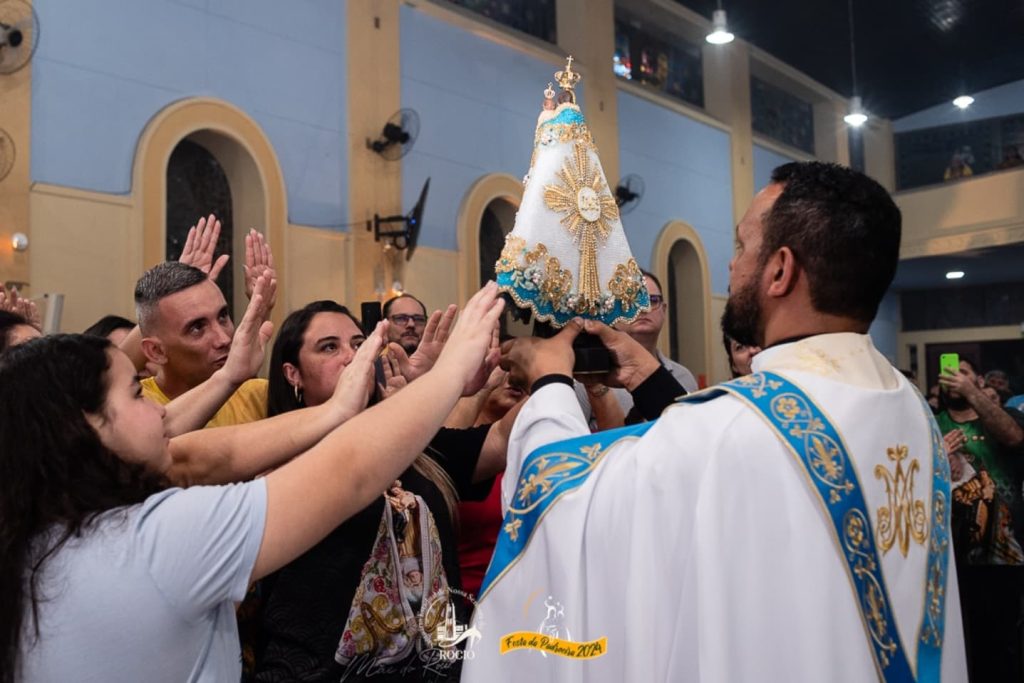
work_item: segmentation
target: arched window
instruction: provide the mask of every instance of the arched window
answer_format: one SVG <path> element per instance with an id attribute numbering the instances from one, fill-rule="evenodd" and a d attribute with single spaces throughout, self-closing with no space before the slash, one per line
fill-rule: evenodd
<path id="1" fill-rule="evenodd" d="M 706 365 L 706 333 L 705 326 L 706 316 L 705 307 L 706 296 L 699 255 L 691 242 L 685 239 L 678 239 L 673 243 L 669 253 L 667 287 L 670 339 L 670 356 L 688 368 L 698 379 L 707 378 L 709 369 Z"/>
<path id="2" fill-rule="evenodd" d="M 479 285 L 482 286 L 495 277 L 494 265 L 499 258 L 504 245 L 505 237 L 513 230 L 516 211 L 516 207 L 507 200 L 498 198 L 491 201 L 485 209 L 480 223 L 479 238 Z"/>
<path id="3" fill-rule="evenodd" d="M 517 207 L 506 199 L 496 198 L 487 204 L 481 218 L 478 237 L 479 271 L 479 285 L 483 286 L 486 282 L 495 278 L 494 266 L 499 258 L 504 245 L 505 237 L 513 230 Z M 506 313 L 501 318 L 501 335 L 530 336 L 532 327 L 516 320 Z"/>
<path id="4" fill-rule="evenodd" d="M 227 175 L 215 156 L 203 146 L 186 138 L 178 143 L 172 152 L 167 168 L 166 235 L 166 260 L 176 260 L 182 252 L 190 226 L 195 225 L 199 218 L 213 213 L 222 223 L 216 254 L 233 254 L 233 218 L 231 190 Z M 217 280 L 227 302 L 230 314 L 234 317 L 234 257 L 221 272 Z"/>

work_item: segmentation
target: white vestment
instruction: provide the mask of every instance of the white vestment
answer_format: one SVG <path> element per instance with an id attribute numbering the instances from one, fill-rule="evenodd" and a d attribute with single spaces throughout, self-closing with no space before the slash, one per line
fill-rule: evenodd
<path id="1" fill-rule="evenodd" d="M 463 666 L 463 681 L 490 683 L 494 681 L 710 681 L 852 681 L 879 680 L 855 594 L 829 518 L 802 467 L 758 413 L 731 395 L 701 403 L 672 405 L 641 438 L 624 438 L 608 448 L 585 482 L 550 505 L 521 553 L 483 593 L 473 619 L 483 636 Z M 843 437 L 863 491 L 897 628 L 913 669 L 923 614 L 928 543 L 897 520 L 900 534 L 887 552 L 879 541 L 878 510 L 892 506 L 884 482 L 901 464 L 904 475 L 914 470 L 910 496 L 922 502 L 931 520 L 932 446 L 929 418 L 917 391 L 877 352 L 866 335 L 832 333 L 767 349 L 754 358 L 754 372 L 773 371 L 801 387 L 825 412 Z M 538 390 L 522 409 L 512 432 L 503 487 L 503 510 L 513 498 L 524 459 L 537 448 L 588 432 L 571 387 L 555 383 Z M 607 637 L 605 655 L 582 661 L 524 648 L 500 655 L 499 646 L 504 635 L 542 627 L 576 643 Z M 941 666 L 943 681 L 967 681 L 966 665 L 955 569 L 950 545 L 945 590 L 945 630 Z"/>

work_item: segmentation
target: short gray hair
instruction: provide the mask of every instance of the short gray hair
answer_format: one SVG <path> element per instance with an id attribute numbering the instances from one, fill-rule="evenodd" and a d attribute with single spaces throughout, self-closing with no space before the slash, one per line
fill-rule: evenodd
<path id="1" fill-rule="evenodd" d="M 149 334 L 156 322 L 157 305 L 161 299 L 202 283 L 207 279 L 206 273 L 195 267 L 175 261 L 168 261 L 151 268 L 140 277 L 135 286 L 134 297 L 140 329 L 144 335 Z"/>

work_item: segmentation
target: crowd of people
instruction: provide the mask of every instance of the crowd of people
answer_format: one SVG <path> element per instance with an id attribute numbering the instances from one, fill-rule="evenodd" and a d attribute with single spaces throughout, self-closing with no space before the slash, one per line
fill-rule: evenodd
<path id="1" fill-rule="evenodd" d="M 560 530 L 585 545 L 595 514 L 629 552 L 568 551 L 540 558 L 549 583 L 578 591 L 607 591 L 627 575 L 645 591 L 667 591 L 666 576 L 678 577 L 667 603 L 642 607 L 668 627 L 651 642 L 613 642 L 605 665 L 626 667 L 597 679 L 654 680 L 734 680 L 786 672 L 801 681 L 814 669 L 783 662 L 791 642 L 781 629 L 772 636 L 781 651 L 743 662 L 701 646 L 701 623 L 753 641 L 771 621 L 772 607 L 751 573 L 709 581 L 707 570 L 783 557 L 766 539 L 789 539 L 813 507 L 778 508 L 804 484 L 791 471 L 743 461 L 766 440 L 733 399 L 678 403 L 679 396 L 702 395 L 691 372 L 659 351 L 656 343 L 671 309 L 657 276 L 644 272 L 651 310 L 619 329 L 576 321 L 550 340 L 498 338 L 505 301 L 491 282 L 461 307 L 430 312 L 417 297 L 404 293 L 384 303 L 382 323 L 367 330 L 343 303 L 320 299 L 289 313 L 277 331 L 269 319 L 279 295 L 272 252 L 260 232 L 247 234 L 244 273 L 248 306 L 236 326 L 216 279 L 228 256 L 215 254 L 221 224 L 211 215 L 192 227 L 181 257 L 146 270 L 135 285 L 136 321 L 107 315 L 81 334 L 43 335 L 33 303 L 0 287 L 0 681 L 255 681 L 458 680 L 461 663 L 424 656 L 445 613 L 429 598 L 448 591 L 485 592 L 526 455 L 558 439 L 653 425 L 556 510 L 593 506 Z M 866 331 L 896 267 L 900 216 L 885 191 L 861 175 L 825 164 L 790 164 L 779 169 L 740 226 L 722 338 L 733 379 L 768 370 L 803 378 L 814 364 L 831 364 L 827 381 L 805 379 L 809 391 L 825 403 L 843 392 L 843 424 L 874 419 L 891 437 L 928 444 L 929 421 L 914 412 L 918 394 L 871 346 Z M 962 358 L 959 373 L 941 375 L 927 397 L 945 441 L 941 464 L 919 455 L 925 473 L 940 476 L 948 461 L 953 504 L 950 528 L 972 673 L 1019 671 L 1020 575 L 994 577 L 993 565 L 1024 565 L 1024 499 L 1019 461 L 1024 453 L 1024 413 L 1011 408 L 1007 375 Z M 598 336 L 614 358 L 611 374 L 573 381 L 571 340 L 583 330 Z M 764 565 L 784 594 L 795 578 L 834 561 L 813 548 Z M 809 628 L 859 621 L 853 607 L 833 618 L 809 617 L 820 590 L 850 590 L 837 564 L 834 578 L 803 587 Z M 946 626 L 951 651 L 940 665 L 952 681 L 963 677 L 955 575 Z M 749 484 L 766 486 L 759 508 L 747 488 L 730 488 L 720 462 L 753 467 Z M 509 680 L 489 655 L 467 663 L 466 680 Z M 732 580 L 747 586 L 718 610 L 697 599 Z M 622 617 L 613 607 L 589 605 L 587 619 Z M 774 529 L 760 536 L 752 515 L 764 513 Z M 838 680 L 875 668 L 851 662 Z M 530 666 L 567 667 L 581 663 L 536 660 Z M 474 617 L 462 603 L 455 617 L 466 625 Z M 727 516 L 716 495 L 744 512 Z M 699 500 L 709 509 L 675 508 Z M 835 229 L 822 237 L 817 222 Z"/>
<path id="2" fill-rule="evenodd" d="M 146 270 L 135 287 L 137 322 L 107 314 L 80 335 L 43 335 L 35 304 L 12 290 L 0 289 L 0 344 L 4 408 L 0 476 L 5 484 L 2 533 L 5 618 L 2 680 L 51 680 L 83 674 L 94 680 L 128 680 L 147 667 L 156 667 L 151 680 L 232 680 L 240 646 L 243 680 L 454 679 L 459 668 L 423 665 L 424 640 L 442 614 L 428 613 L 426 597 L 448 588 L 478 592 L 501 524 L 500 485 L 509 430 L 526 394 L 497 363 L 496 319 L 504 304 L 490 284 L 458 314 L 456 306 L 432 313 L 410 293 L 385 301 L 379 328 L 367 331 L 345 305 L 330 300 L 314 301 L 289 314 L 275 335 L 269 317 L 278 295 L 272 254 L 261 233 L 247 234 L 245 274 L 249 307 L 236 327 L 216 279 L 228 258 L 214 253 L 221 225 L 212 214 L 192 227 L 181 257 Z M 632 331 L 652 354 L 668 308 L 660 297 Z M 125 597 L 148 615 L 127 641 L 111 639 Z M 157 665 L 145 642 L 171 643 L 178 654 Z M 63 438 L 35 439 L 49 424 L 70 424 Z M 23 383 L 33 384 L 40 395 L 28 420 Z M 371 449 L 355 448 L 367 433 L 390 433 Z M 688 370 L 657 354 L 675 368 L 689 391 L 697 386 Z M 433 412 L 412 408 L 414 385 Z M 606 426 L 622 425 L 628 409 L 622 406 Z M 256 377 L 269 351 L 268 379 Z M 290 525 L 302 525 L 302 534 L 288 535 Z"/>

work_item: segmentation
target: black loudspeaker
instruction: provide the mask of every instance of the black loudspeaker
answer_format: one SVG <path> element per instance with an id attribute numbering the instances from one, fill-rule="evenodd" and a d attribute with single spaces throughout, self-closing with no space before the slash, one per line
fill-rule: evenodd
<path id="1" fill-rule="evenodd" d="M 361 319 L 364 334 L 368 336 L 372 333 L 376 326 L 382 319 L 382 306 L 380 302 L 376 301 L 370 301 L 360 303 Z"/>

